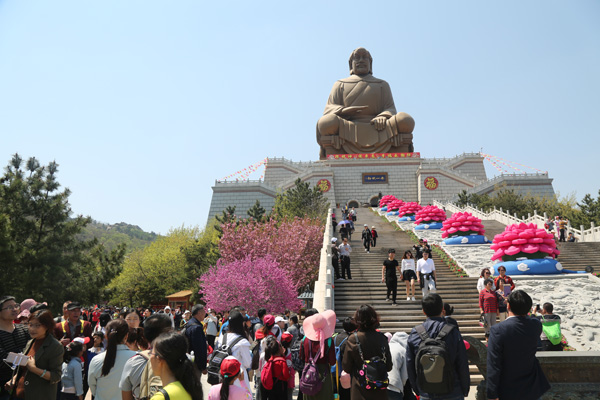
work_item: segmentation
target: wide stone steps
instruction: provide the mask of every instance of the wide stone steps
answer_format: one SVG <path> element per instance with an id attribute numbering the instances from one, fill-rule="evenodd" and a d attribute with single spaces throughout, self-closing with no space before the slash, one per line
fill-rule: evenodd
<path id="1" fill-rule="evenodd" d="M 426 318 L 423 314 L 421 306 L 422 297 L 420 288 L 416 285 L 415 301 L 406 301 L 405 282 L 398 280 L 397 306 L 392 306 L 391 302 L 385 301 L 387 288 L 381 281 L 382 262 L 387 258 L 388 248 L 396 249 L 396 257 L 400 262 L 405 250 L 412 250 L 413 243 L 408 235 L 401 231 L 396 231 L 392 225 L 367 209 L 358 209 L 358 220 L 355 225 L 356 230 L 350 243 L 352 247 L 351 264 L 352 280 L 335 280 L 334 285 L 335 309 L 339 322 L 337 331 L 342 329 L 341 323 L 347 316 L 353 316 L 357 308 L 363 304 L 370 304 L 376 309 L 380 317 L 380 329 L 384 332 L 402 332 L 410 333 L 413 327 L 423 322 Z M 433 260 L 436 266 L 437 292 L 445 301 L 455 307 L 453 316 L 458 322 L 462 334 L 484 340 L 484 332 L 479 323 L 478 293 L 476 289 L 477 278 L 458 278 L 434 253 Z M 365 223 L 370 227 L 375 225 L 379 234 L 376 248 L 372 248 L 370 253 L 365 252 L 360 239 L 360 233 Z M 475 366 L 470 366 L 471 384 L 476 385 L 482 378 Z M 497 228 L 500 232 L 504 230 L 503 226 Z M 337 210 L 335 215 L 342 215 Z"/>

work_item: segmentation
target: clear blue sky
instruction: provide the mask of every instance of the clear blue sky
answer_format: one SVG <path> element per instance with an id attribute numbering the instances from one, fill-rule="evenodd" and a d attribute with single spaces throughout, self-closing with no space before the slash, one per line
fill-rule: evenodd
<path id="1" fill-rule="evenodd" d="M 348 75 L 347 58 L 355 47 L 366 46 L 374 58 L 374 75 L 390 82 L 397 109 L 411 114 L 416 120 L 414 147 L 425 157 L 450 157 L 465 152 L 483 152 L 548 171 L 561 195 L 576 192 L 577 198 L 598 192 L 600 91 L 600 1 L 390 1 L 386 2 L 320 1 L 289 2 L 285 1 L 238 2 L 119 0 L 88 1 L 0 0 L 0 166 L 5 166 L 16 151 L 24 157 L 35 156 L 44 164 L 55 159 L 60 165 L 59 181 L 73 191 L 70 200 L 74 212 L 108 223 L 127 222 L 161 234 L 180 225 L 202 225 L 206 222 L 214 181 L 267 157 L 285 157 L 296 161 L 318 160 L 315 127 L 334 81 Z"/>

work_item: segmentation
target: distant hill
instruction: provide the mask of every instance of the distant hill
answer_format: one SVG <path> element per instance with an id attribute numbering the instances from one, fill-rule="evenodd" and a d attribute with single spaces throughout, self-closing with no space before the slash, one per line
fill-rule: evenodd
<path id="1" fill-rule="evenodd" d="M 122 222 L 115 224 L 106 224 L 93 220 L 84 230 L 79 236 L 83 240 L 90 240 L 96 237 L 109 251 L 115 248 L 119 244 L 124 242 L 127 246 L 127 252 L 142 248 L 156 240 L 160 235 L 153 232 L 148 233 L 144 231 L 138 226 L 129 224 Z"/>

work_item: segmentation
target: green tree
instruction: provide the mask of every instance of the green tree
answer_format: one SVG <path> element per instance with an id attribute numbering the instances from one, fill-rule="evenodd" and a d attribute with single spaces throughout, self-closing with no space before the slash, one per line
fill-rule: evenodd
<path id="1" fill-rule="evenodd" d="M 260 204 L 259 200 L 256 200 L 255 204 L 247 211 L 248 216 L 254 219 L 255 221 L 259 222 L 263 221 L 263 218 L 266 212 L 266 211 Z"/>
<path id="2" fill-rule="evenodd" d="M 582 200 L 578 205 L 585 220 L 586 229 L 590 227 L 590 223 L 593 222 L 596 226 L 600 226 L 600 189 L 598 192 L 598 197 L 595 199 L 592 198 L 590 194 L 586 194 Z"/>
<path id="3" fill-rule="evenodd" d="M 235 214 L 236 206 L 227 206 L 225 210 L 222 211 L 222 215 L 216 215 L 215 218 L 217 222 L 214 226 L 219 233 L 219 237 L 221 237 L 223 233 L 221 225 L 236 221 L 237 218 Z"/>
<path id="4" fill-rule="evenodd" d="M 112 294 L 111 299 L 118 304 L 134 306 L 160 301 L 164 301 L 166 295 L 183 290 L 199 291 L 196 277 L 204 273 L 210 264 L 214 264 L 218 257 L 217 243 L 218 239 L 218 232 L 211 227 L 202 232 L 197 228 L 187 228 L 183 227 L 172 230 L 165 236 L 158 239 L 145 248 L 133 252 L 124 260 L 122 272 L 110 283 L 109 288 Z"/>
<path id="5" fill-rule="evenodd" d="M 309 182 L 302 182 L 299 177 L 295 182 L 295 186 L 282 193 L 277 194 L 273 214 L 278 218 L 289 218 L 300 217 L 298 218 L 308 217 L 312 219 L 316 218 L 324 222 L 327 216 L 327 211 L 329 207 L 329 203 L 320 190 L 316 186 L 311 189 Z"/>
<path id="6" fill-rule="evenodd" d="M 56 310 L 65 299 L 84 301 L 92 300 L 91 296 L 97 294 L 100 287 L 87 289 L 101 281 L 95 275 L 100 274 L 110 279 L 123 255 L 118 251 L 106 254 L 103 248 L 97 246 L 97 240 L 80 240 L 76 237 L 92 219 L 79 215 L 74 217 L 68 200 L 70 193 L 69 189 L 61 189 L 57 180 L 58 164 L 54 161 L 43 167 L 33 156 L 25 162 L 17 153 L 12 158 L 0 180 L 0 263 L 3 273 L 3 278 L 0 282 L 0 293 L 9 293 L 21 299 L 32 297 L 39 301 L 46 301 Z M 102 261 L 103 256 L 109 257 L 112 262 L 110 266 Z"/>
<path id="7" fill-rule="evenodd" d="M 81 216 L 71 218 L 71 210 L 68 200 L 70 193 L 69 189 L 59 190 L 60 186 L 56 179 L 59 164 L 52 162 L 44 167 L 33 157 L 24 163 L 19 155 L 15 153 L 0 181 L 0 213 L 4 214 L 8 227 L 9 251 L 1 262 L 5 273 L 1 284 L 3 293 L 11 293 L 22 298 L 31 297 L 42 299 L 51 303 L 62 301 L 64 294 L 59 288 L 66 286 L 64 280 L 83 259 L 83 253 L 94 246 L 93 241 L 79 242 L 75 237 L 90 220 Z"/>

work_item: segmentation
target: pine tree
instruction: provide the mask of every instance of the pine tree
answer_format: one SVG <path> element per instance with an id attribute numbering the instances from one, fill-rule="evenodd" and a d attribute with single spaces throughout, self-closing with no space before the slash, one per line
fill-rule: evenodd
<path id="1" fill-rule="evenodd" d="M 248 216 L 254 219 L 255 221 L 260 222 L 262 221 L 266 211 L 260 204 L 259 200 L 256 200 L 256 202 L 247 212 Z"/>

